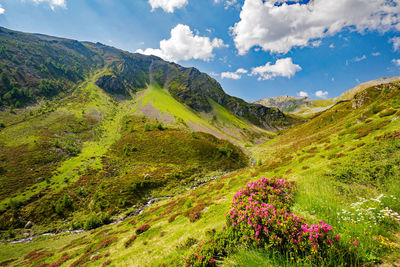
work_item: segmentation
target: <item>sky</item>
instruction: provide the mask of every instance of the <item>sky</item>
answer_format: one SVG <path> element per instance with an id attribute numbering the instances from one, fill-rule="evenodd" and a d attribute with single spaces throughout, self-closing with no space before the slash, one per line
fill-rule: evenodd
<path id="1" fill-rule="evenodd" d="M 217 79 L 227 93 L 249 101 L 282 95 L 305 96 L 315 99 L 335 97 L 360 83 L 384 77 L 400 75 L 400 0 L 206 0 L 0 0 L 0 25 L 13 30 L 44 34 L 86 41 L 99 42 L 131 52 L 157 55 L 166 60 L 178 63 L 186 67 L 195 67 Z"/>

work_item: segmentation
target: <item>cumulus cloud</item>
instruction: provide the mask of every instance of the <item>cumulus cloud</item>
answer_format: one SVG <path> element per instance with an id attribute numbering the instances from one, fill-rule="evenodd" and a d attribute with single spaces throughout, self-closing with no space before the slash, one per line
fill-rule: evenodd
<path id="1" fill-rule="evenodd" d="M 241 79 L 242 75 L 248 73 L 248 71 L 246 69 L 240 68 L 233 72 L 222 72 L 221 74 L 221 78 L 233 79 L 236 80 Z"/>
<path id="2" fill-rule="evenodd" d="M 303 91 L 301 91 L 296 94 L 300 97 L 308 97 L 309 96 L 307 92 Z"/>
<path id="3" fill-rule="evenodd" d="M 318 0 L 310 1 L 309 4 L 299 3 L 293 3 L 293 1 L 283 1 L 271 0 L 267 1 L 259 0 L 245 0 L 240 13 L 240 21 L 235 24 L 231 29 L 234 39 L 235 45 L 240 55 L 244 55 L 251 48 L 255 46 L 260 46 L 263 50 L 278 53 L 286 53 L 294 47 L 304 47 L 315 41 L 335 34 L 346 28 L 362 33 L 368 30 L 372 31 L 376 30 L 383 32 L 393 29 L 400 30 L 400 4 L 398 0 L 394 1 L 380 0 Z"/>
<path id="4" fill-rule="evenodd" d="M 51 9 L 53 10 L 57 7 L 67 8 L 66 7 L 66 0 L 22 0 L 25 1 L 30 1 L 38 4 L 41 3 L 48 3 Z"/>
<path id="5" fill-rule="evenodd" d="M 319 98 L 326 98 L 328 94 L 328 91 L 324 91 L 320 90 L 315 92 L 315 96 Z"/>
<path id="6" fill-rule="evenodd" d="M 250 74 L 250 76 L 258 76 L 258 80 L 268 80 L 273 79 L 276 77 L 285 77 L 290 78 L 295 75 L 295 73 L 303 69 L 298 65 L 293 63 L 292 58 L 285 58 L 277 60 L 275 64 L 271 64 L 271 62 L 269 62 L 265 65 L 253 68 Z"/>
<path id="7" fill-rule="evenodd" d="M 396 66 L 400 66 L 400 59 L 393 59 L 392 61 Z"/>
<path id="8" fill-rule="evenodd" d="M 370 54 L 375 57 L 377 56 L 380 56 L 382 54 L 379 52 L 374 52 Z"/>
<path id="9" fill-rule="evenodd" d="M 393 49 L 396 51 L 398 51 L 400 47 L 400 37 L 396 37 L 392 38 L 388 41 L 392 43 L 393 43 Z"/>
<path id="10" fill-rule="evenodd" d="M 4 14 L 5 13 L 5 9 L 3 8 L 1 4 L 0 5 L 0 14 Z"/>
<path id="11" fill-rule="evenodd" d="M 164 60 L 176 62 L 183 60 L 198 59 L 208 61 L 214 57 L 213 50 L 217 48 L 227 47 L 222 40 L 215 37 L 212 41 L 209 37 L 203 37 L 196 35 L 191 31 L 190 26 L 179 24 L 171 30 L 171 35 L 170 39 L 160 41 L 160 49 L 147 48 L 146 50 L 139 49 L 135 52 L 147 55 L 154 55 L 163 58 Z"/>
<path id="12" fill-rule="evenodd" d="M 332 49 L 336 47 L 335 46 L 334 44 L 330 44 L 329 47 L 330 48 Z"/>
<path id="13" fill-rule="evenodd" d="M 188 2 L 188 0 L 149 0 L 149 4 L 151 5 L 152 9 L 152 11 L 157 8 L 162 8 L 165 12 L 172 13 L 173 13 L 176 8 L 181 8 L 185 6 Z"/>

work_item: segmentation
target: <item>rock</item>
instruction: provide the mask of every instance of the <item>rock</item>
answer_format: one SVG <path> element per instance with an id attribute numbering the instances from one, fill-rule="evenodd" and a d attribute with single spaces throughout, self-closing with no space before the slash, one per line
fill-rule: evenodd
<path id="1" fill-rule="evenodd" d="M 28 221 L 25 226 L 25 229 L 29 229 L 33 227 L 33 223 L 30 221 Z"/>
<path id="2" fill-rule="evenodd" d="M 105 75 L 101 77 L 96 81 L 96 85 L 103 89 L 107 92 L 113 94 L 123 95 L 127 95 L 127 93 L 126 89 L 124 85 L 116 76 L 112 75 Z"/>
<path id="3" fill-rule="evenodd" d="M 293 112 L 305 106 L 309 106 L 313 105 L 313 100 L 307 97 L 303 97 L 283 96 L 278 96 L 280 97 L 275 97 L 267 98 L 256 101 L 251 102 L 249 103 L 260 104 L 267 107 L 275 107 L 282 111 L 287 112 Z"/>

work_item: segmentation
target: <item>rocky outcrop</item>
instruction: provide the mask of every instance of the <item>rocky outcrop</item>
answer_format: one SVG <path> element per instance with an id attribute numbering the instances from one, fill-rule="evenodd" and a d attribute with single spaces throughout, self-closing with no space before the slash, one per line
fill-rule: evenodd
<path id="1" fill-rule="evenodd" d="M 120 95 L 128 95 L 128 93 L 126 89 L 124 84 L 116 77 L 113 75 L 103 75 L 105 76 L 101 76 L 96 82 L 97 87 L 98 86 L 107 92 L 111 94 Z"/>
<path id="2" fill-rule="evenodd" d="M 260 104 L 267 107 L 275 107 L 285 112 L 294 112 L 301 108 L 302 107 L 309 106 L 313 105 L 313 100 L 309 98 L 305 97 L 300 97 L 302 98 L 290 96 L 278 96 L 280 97 L 275 97 L 267 98 L 256 101 L 250 102 L 253 103 Z"/>

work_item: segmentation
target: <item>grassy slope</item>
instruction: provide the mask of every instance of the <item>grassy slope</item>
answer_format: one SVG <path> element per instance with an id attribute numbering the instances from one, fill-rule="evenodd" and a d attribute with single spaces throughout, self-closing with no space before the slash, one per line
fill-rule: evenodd
<path id="1" fill-rule="evenodd" d="M 165 114 L 170 117 L 170 121 L 177 123 L 182 123 L 197 131 L 201 131 L 208 132 L 217 136 L 231 141 L 242 146 L 246 143 L 250 143 L 269 136 L 273 136 L 273 133 L 267 131 L 257 127 L 239 118 L 231 113 L 225 108 L 211 100 L 213 108 L 214 119 L 209 118 L 210 115 L 195 112 L 173 98 L 168 91 L 156 85 L 149 87 L 146 91 L 138 93 L 137 102 L 132 111 L 139 114 L 149 115 L 149 112 L 144 109 L 146 105 L 156 109 L 156 113 L 151 116 L 162 121 L 162 115 Z"/>
<path id="2" fill-rule="evenodd" d="M 297 187 L 296 203 L 293 212 L 314 221 L 324 220 L 333 226 L 335 232 L 341 234 L 343 244 L 352 243 L 354 237 L 360 244 L 356 251 L 364 261 L 376 262 L 380 258 L 387 262 L 396 262 L 399 254 L 398 225 L 384 221 L 375 225 L 373 222 L 344 220 L 339 213 L 342 209 L 351 210 L 351 205 L 362 197 L 369 199 L 380 194 L 399 196 L 398 177 L 392 175 L 386 185 L 365 180 L 355 182 L 338 180 L 336 176 L 328 176 L 332 171 L 353 159 L 371 152 L 377 145 L 382 146 L 374 137 L 400 128 L 399 113 L 385 112 L 386 108 L 400 109 L 399 84 L 390 88 L 382 87 L 378 90 L 372 89 L 365 97 L 371 99 L 358 109 L 353 109 L 350 102 L 340 104 L 307 123 L 296 128 L 292 129 L 261 146 L 254 149 L 259 158 L 263 160 L 263 165 L 232 173 L 208 184 L 156 204 L 134 219 L 129 219 L 123 223 L 105 227 L 77 236 L 66 235 L 55 238 L 51 237 L 41 237 L 48 242 L 38 241 L 28 244 L 2 245 L 3 255 L 0 255 L 0 261 L 15 257 L 15 266 L 24 263 L 23 256 L 34 249 L 45 248 L 56 255 L 36 261 L 50 263 L 60 258 L 63 252 L 72 257 L 66 264 L 67 266 L 104 239 L 118 237 L 117 241 L 106 248 L 92 251 L 87 259 L 89 266 L 96 266 L 109 259 L 114 266 L 127 265 L 135 266 L 152 265 L 178 265 L 182 263 L 181 259 L 188 251 L 188 247 L 179 248 L 190 236 L 199 240 L 205 238 L 205 231 L 212 227 L 219 228 L 225 223 L 224 214 L 228 209 L 234 193 L 247 182 L 262 177 L 279 176 L 295 180 Z M 257 262 L 263 261 L 265 266 L 290 265 L 284 257 L 263 252 L 248 250 L 240 250 L 226 260 L 226 265 L 255 266 Z M 149 231 L 139 236 L 127 249 L 124 244 L 133 235 L 136 228 L 146 222 L 151 226 Z M 61 251 L 62 247 L 68 244 L 73 238 L 83 237 L 86 243 Z M 383 204 L 396 211 L 400 209 L 397 201 L 387 197 Z M 201 211 L 201 219 L 191 223 L 185 214 L 194 213 L 196 209 Z M 98 252 L 104 258 L 90 260 L 90 256 Z M 178 214 L 174 221 L 169 223 L 168 219 L 174 214 Z M 49 248 L 49 243 L 54 245 Z"/>
<path id="3" fill-rule="evenodd" d="M 138 115 L 136 100 L 128 100 L 116 101 L 93 83 L 98 74 L 80 85 L 70 96 L 29 109 L 21 109 L 11 116 L 5 111 L 1 116 L 7 127 L 0 132 L 1 154 L 2 158 L 1 165 L 0 209 L 2 217 L 0 225 L 4 229 L 11 227 L 23 227 L 28 219 L 39 225 L 35 231 L 39 232 L 51 228 L 62 228 L 69 227 L 72 220 L 80 228 L 92 214 L 106 214 L 113 215 L 134 205 L 143 198 L 147 198 L 153 195 L 169 195 L 180 192 L 193 183 L 207 179 L 221 172 L 243 167 L 248 163 L 242 151 L 228 143 L 207 134 L 199 133 L 194 134 L 182 129 L 182 125 L 172 123 L 166 128 L 146 118 L 139 118 L 131 115 Z M 150 102 L 165 113 L 180 116 L 179 122 L 201 125 L 206 129 L 213 126 L 204 119 L 177 101 L 161 88 L 147 89 L 140 101 L 146 105 Z M 70 201 L 77 202 L 71 207 L 65 209 Z M 125 151 L 134 147 L 135 151 L 128 151 L 129 156 Z M 133 183 L 138 184 L 138 189 L 133 189 Z M 7 156 L 12 151 L 13 157 Z"/>

